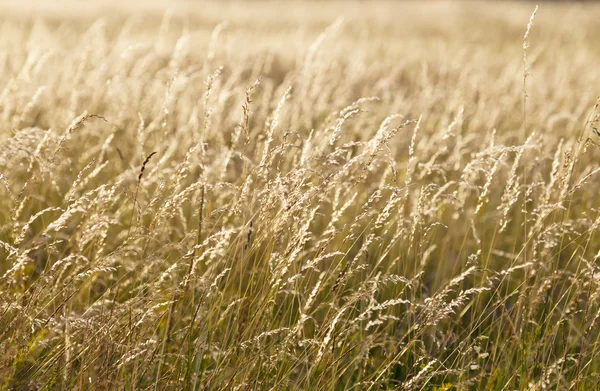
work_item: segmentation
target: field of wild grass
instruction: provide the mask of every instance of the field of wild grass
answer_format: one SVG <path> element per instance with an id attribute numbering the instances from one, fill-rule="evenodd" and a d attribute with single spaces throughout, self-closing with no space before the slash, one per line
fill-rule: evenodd
<path id="1" fill-rule="evenodd" d="M 592 390 L 600 388 L 600 161 L 598 125 L 600 5 L 542 5 L 533 18 L 534 4 L 359 2 L 152 2 L 104 2 L 18 3 L 0 5 L 0 389 L 17 390 Z"/>

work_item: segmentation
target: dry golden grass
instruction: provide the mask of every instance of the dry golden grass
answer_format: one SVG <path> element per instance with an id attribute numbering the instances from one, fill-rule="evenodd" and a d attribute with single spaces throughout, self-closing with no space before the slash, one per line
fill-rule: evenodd
<path id="1" fill-rule="evenodd" d="M 1 389 L 348 390 L 412 389 L 591 390 L 600 386 L 600 246 L 596 233 L 600 225 L 598 119 L 600 86 L 599 5 L 542 5 L 533 20 L 531 4 L 356 2 L 179 2 L 166 9 L 166 1 L 124 2 L 3 3 L 0 7 L 0 371 Z"/>

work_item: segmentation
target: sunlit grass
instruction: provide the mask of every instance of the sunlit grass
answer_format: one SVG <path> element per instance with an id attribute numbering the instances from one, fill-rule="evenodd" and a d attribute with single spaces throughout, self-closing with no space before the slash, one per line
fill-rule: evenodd
<path id="1" fill-rule="evenodd" d="M 167 10 L 161 1 L 145 3 L 92 3 L 90 7 L 22 4 L 1 7 L 0 74 L 0 380 L 3 389 L 304 389 L 308 390 L 389 389 L 588 389 L 598 388 L 600 294 L 598 173 L 600 169 L 597 131 L 600 78 L 597 20 L 600 8 L 592 5 L 543 5 L 533 20 L 531 4 L 493 4 L 370 2 L 318 2 L 177 3 Z"/>

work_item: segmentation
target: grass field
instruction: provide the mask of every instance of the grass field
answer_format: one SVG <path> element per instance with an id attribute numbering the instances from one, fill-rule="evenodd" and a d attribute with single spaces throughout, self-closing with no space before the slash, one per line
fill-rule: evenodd
<path id="1" fill-rule="evenodd" d="M 542 4 L 534 17 L 533 3 L 325 2 L 86 1 L 36 2 L 0 3 L 0 389 L 17 390 L 592 390 L 600 388 L 600 133 L 597 129 L 600 116 L 600 4 Z"/>

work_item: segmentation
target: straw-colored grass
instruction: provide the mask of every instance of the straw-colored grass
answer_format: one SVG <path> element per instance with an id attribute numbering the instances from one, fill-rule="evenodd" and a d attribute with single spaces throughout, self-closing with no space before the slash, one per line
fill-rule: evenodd
<path id="1" fill-rule="evenodd" d="M 600 387 L 600 208 L 600 162 L 597 97 L 600 93 L 599 6 L 543 4 L 533 18 L 533 4 L 357 2 L 179 2 L 167 10 L 166 1 L 118 2 L 5 3 L 0 9 L 0 388 L 10 390 L 166 390 L 454 390 L 592 390 Z"/>

